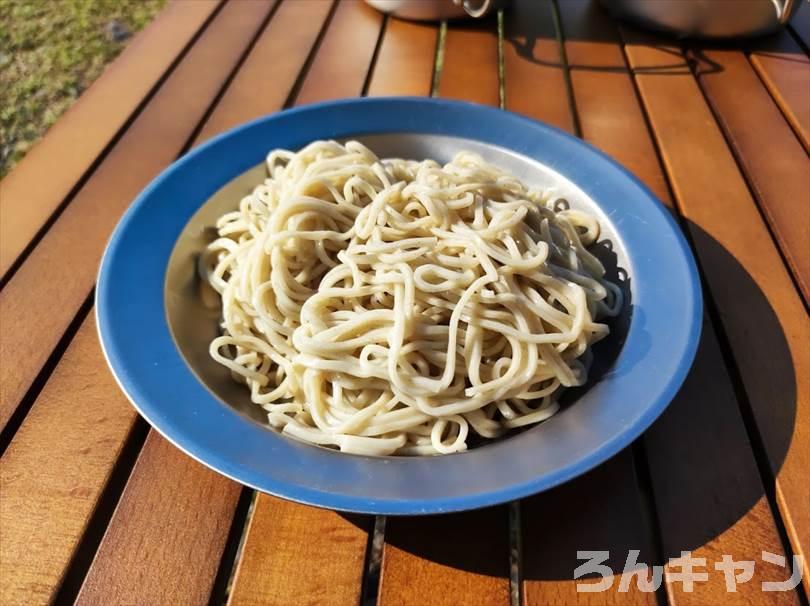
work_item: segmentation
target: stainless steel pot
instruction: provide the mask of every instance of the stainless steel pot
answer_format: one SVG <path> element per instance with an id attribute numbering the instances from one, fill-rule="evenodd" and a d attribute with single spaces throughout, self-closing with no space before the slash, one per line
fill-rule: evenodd
<path id="1" fill-rule="evenodd" d="M 773 31 L 785 24 L 793 17 L 802 0 L 599 0 L 613 16 L 683 37 L 725 38 L 762 35 Z"/>
<path id="2" fill-rule="evenodd" d="M 483 17 L 494 12 L 507 4 L 508 0 L 365 0 L 369 5 L 383 12 L 389 13 L 399 18 L 424 21 L 431 21 L 470 17 Z"/>

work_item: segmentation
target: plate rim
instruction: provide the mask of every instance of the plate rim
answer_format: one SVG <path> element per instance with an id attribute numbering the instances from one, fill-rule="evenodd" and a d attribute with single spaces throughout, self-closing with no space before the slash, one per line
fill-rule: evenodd
<path id="1" fill-rule="evenodd" d="M 696 263 L 691 250 L 677 222 L 651 191 L 635 176 L 605 153 L 586 142 L 550 125 L 510 112 L 463 101 L 417 97 L 374 97 L 336 100 L 297 107 L 257 118 L 221 133 L 183 155 L 158 175 L 135 199 L 120 219 L 105 248 L 99 270 L 95 299 L 95 316 L 102 352 L 119 387 L 139 413 L 164 437 L 188 455 L 219 473 L 255 489 L 306 504 L 343 511 L 383 515 L 407 515 L 452 512 L 494 505 L 546 490 L 580 475 L 612 457 L 643 433 L 671 402 L 685 379 L 694 359 L 701 334 L 703 301 Z M 127 360 L 114 345 L 115 319 L 108 308 L 111 269 L 116 260 L 117 245 L 137 212 L 172 174 L 225 141 L 265 124 L 283 121 L 300 114 L 313 114 L 316 121 L 318 112 L 340 111 L 344 107 L 367 106 L 392 107 L 398 104 L 430 106 L 444 111 L 479 114 L 497 121 L 505 117 L 538 133 L 542 131 L 565 140 L 582 150 L 585 157 L 590 153 L 616 170 L 652 202 L 647 210 L 660 214 L 668 226 L 677 249 L 673 247 L 671 257 L 685 263 L 687 280 L 684 304 L 689 307 L 687 333 L 683 348 L 677 355 L 676 370 L 661 389 L 659 397 L 650 402 L 634 422 L 583 457 L 568 463 L 555 471 L 522 483 L 495 490 L 453 497 L 430 499 L 370 499 L 305 488 L 299 485 L 275 482 L 234 472 L 233 466 L 215 454 L 200 454 L 188 438 L 166 428 L 157 417 L 155 404 L 141 402 L 131 393 L 137 390 L 139 380 L 127 367 Z M 474 135 L 451 132 L 436 133 L 481 140 Z M 500 146 L 538 161 L 543 161 L 507 145 Z M 402 128 L 397 132 L 435 132 L 425 128 L 413 129 Z M 578 188 L 583 185 L 566 175 Z M 616 226 L 619 237 L 623 236 L 622 229 Z M 170 243 L 172 251 L 177 240 Z M 165 278 L 165 266 L 160 281 Z"/>

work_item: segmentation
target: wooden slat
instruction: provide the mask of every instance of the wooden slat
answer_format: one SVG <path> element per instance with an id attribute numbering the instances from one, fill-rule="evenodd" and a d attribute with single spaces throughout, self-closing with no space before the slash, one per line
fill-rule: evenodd
<path id="1" fill-rule="evenodd" d="M 470 513 L 415 518 L 407 517 L 388 517 L 386 525 L 378 601 L 379 606 L 415 604 L 460 606 L 467 604 L 505 605 L 509 603 L 509 566 L 508 511 L 504 506 Z M 439 86 L 441 95 L 498 104 L 497 39 L 494 21 L 487 21 L 483 29 L 461 29 L 460 25 L 449 25 L 445 47 L 445 59 Z M 420 61 L 423 71 L 420 78 L 411 54 L 401 56 L 390 53 L 385 59 L 385 71 L 375 70 L 370 88 L 379 96 L 398 92 L 398 85 L 390 75 L 400 73 L 400 65 L 409 65 L 410 78 L 416 82 L 429 83 L 433 65 L 424 60 Z M 413 46 L 417 42 L 401 37 L 396 44 Z M 429 88 L 417 92 L 428 94 Z M 467 48 L 470 43 L 481 46 Z M 410 27 L 412 34 L 420 31 Z"/>
<path id="2" fill-rule="evenodd" d="M 94 162 L 196 33 L 219 5 L 220 0 L 201 0 L 193 2 L 172 2 L 156 19 L 131 41 L 123 52 L 83 94 L 0 184 L 0 276 L 4 275 L 40 229 Z"/>
<path id="3" fill-rule="evenodd" d="M 383 554 L 378 606 L 418 604 L 424 606 L 509 605 L 509 558 L 508 519 L 502 506 L 460 514 L 414 518 L 388 518 L 385 533 L 386 541 Z"/>
<path id="4" fill-rule="evenodd" d="M 707 49 L 695 49 L 693 53 L 699 82 L 711 105 L 739 162 L 747 175 L 749 182 L 793 272 L 806 301 L 810 304 L 810 200 L 810 160 L 742 52 L 731 50 Z M 810 88 L 805 93 L 805 101 L 810 106 Z"/>
<path id="5" fill-rule="evenodd" d="M 250 520 L 243 555 L 239 563 L 229 603 L 233 605 L 295 604 L 331 605 L 359 603 L 368 536 L 374 521 L 370 516 L 343 516 L 337 513 L 288 502 L 265 494 L 259 494 Z M 367 12 L 373 10 L 362 4 L 344 1 L 340 3 L 326 31 L 321 45 L 303 82 L 296 104 L 316 102 L 336 96 L 361 95 L 383 19 Z M 334 75 L 346 69 L 345 62 L 352 55 L 352 72 L 342 73 L 347 83 L 333 89 Z M 299 566 L 302 561 L 309 563 L 306 567 Z"/>
<path id="6" fill-rule="evenodd" d="M 505 100 L 507 109 L 546 122 L 564 130 L 573 131 L 574 127 L 568 99 L 562 62 L 550 3 L 544 0 L 526 2 L 515 2 L 504 15 L 504 42 Z"/>
<path id="7" fill-rule="evenodd" d="M 652 562 L 650 537 L 643 521 L 647 515 L 639 491 L 632 455 L 629 450 L 621 453 L 608 463 L 560 488 L 525 499 L 521 502 L 522 570 L 524 600 L 527 605 L 582 602 L 590 604 L 615 604 L 617 590 L 591 593 L 577 592 L 577 581 L 573 579 L 574 570 L 582 561 L 577 560 L 577 550 L 608 550 L 611 554 L 610 564 L 620 575 L 628 549 L 641 549 L 640 561 Z M 531 116 L 552 122 L 572 132 L 574 127 L 565 79 L 561 69 L 536 68 L 537 56 L 507 55 L 506 76 L 507 91 L 521 92 L 506 95 L 506 109 L 521 111 L 527 107 L 526 100 L 533 98 L 543 102 L 533 106 Z M 527 36 L 530 48 L 545 53 L 542 60 L 552 65 L 562 65 L 549 3 L 524 0 L 515 3 L 515 14 L 506 20 L 507 38 L 513 26 L 533 33 Z M 587 71 L 576 83 L 574 92 L 583 94 L 616 89 L 615 74 L 602 79 L 600 72 L 592 81 Z M 568 21 L 564 34 L 568 57 L 588 63 L 593 57 L 583 56 L 580 40 L 569 40 L 572 34 L 580 34 L 579 18 Z M 611 129 L 599 128 L 604 121 L 591 114 L 581 116 L 585 133 L 592 137 L 594 133 L 612 135 Z M 640 592 L 634 585 L 622 598 L 627 604 L 655 604 L 655 594 Z M 610 135 L 602 141 L 612 142 Z"/>
<path id="8" fill-rule="evenodd" d="M 0 460 L 0 484 L 2 491 L 0 502 L 0 567 L 4 581 L 0 584 L 0 604 L 48 604 L 54 597 L 69 563 L 136 419 L 136 414 L 106 369 L 96 334 L 93 318 L 89 317 L 82 325 L 59 367 L 43 390 L 31 412 Z"/>
<path id="9" fill-rule="evenodd" d="M 685 592 L 682 584 L 672 579 L 681 569 L 670 564 L 666 568 L 667 589 L 671 603 L 681 606 L 771 604 L 799 604 L 796 592 L 762 593 L 761 583 L 775 578 L 786 579 L 785 570 L 762 561 L 761 552 L 784 553 L 743 425 L 739 419 L 733 388 L 726 372 L 714 331 L 704 322 L 704 335 L 693 367 L 677 398 L 645 435 L 645 439 L 660 527 L 661 542 L 665 558 L 678 558 L 682 551 L 691 551 L 693 557 L 707 559 L 708 581 L 696 584 L 693 592 Z M 751 582 L 738 585 L 736 593 L 727 593 L 724 576 L 713 569 L 715 563 L 722 560 L 724 554 L 731 554 L 736 561 L 747 560 L 757 562 Z"/>
<path id="10" fill-rule="evenodd" d="M 250 520 L 245 546 L 229 602 L 233 604 L 286 604 L 293 603 L 332 604 L 355 603 L 359 600 L 364 560 L 371 518 L 356 516 L 348 520 L 335 513 L 287 502 L 268 495 L 260 494 Z M 314 102 L 333 95 L 329 85 L 334 74 L 340 71 L 350 48 L 355 54 L 354 73 L 345 73 L 344 77 L 356 86 L 354 94 L 361 92 L 365 76 L 364 65 L 370 64 L 382 20 L 369 12 L 369 8 L 354 2 L 345 2 L 339 5 L 301 89 L 298 101 Z M 234 82 L 234 88 L 251 84 L 240 72 L 239 80 Z M 294 10 L 309 9 L 304 3 L 297 3 Z M 239 112 L 251 112 L 250 106 L 242 106 Z M 352 94 L 347 88 L 334 95 Z M 318 9 L 325 14 L 326 3 Z M 309 562 L 307 567 L 300 566 L 301 561 Z"/>
<path id="11" fill-rule="evenodd" d="M 106 370 L 90 314 L 9 447 L 2 463 L 13 481 L 9 494 L 26 491 L 24 497 L 48 520 L 39 522 L 21 541 L 0 541 L 11 559 L 37 576 L 35 591 L 26 603 L 46 602 L 58 588 L 58 583 L 96 505 L 129 430 L 135 414 Z M 199 116 L 216 91 L 215 82 L 198 88 L 194 81 L 208 82 L 202 72 L 225 79 L 229 62 L 233 66 L 270 9 L 271 3 L 233 3 L 224 9 L 164 86 L 181 99 L 183 91 L 196 93 L 200 98 L 188 110 L 199 108 Z M 159 93 L 141 117 L 156 122 L 153 126 L 141 125 L 138 132 L 144 137 L 153 129 L 160 130 L 162 120 L 180 120 L 173 112 L 179 109 Z M 160 470 L 175 478 L 183 478 L 189 462 L 174 447 L 160 455 Z M 211 519 L 196 528 L 204 535 L 197 541 L 212 553 L 219 553 L 227 528 L 215 537 Z M 194 127 L 192 122 L 184 133 L 167 128 L 155 135 L 156 143 L 181 146 Z M 136 467 L 136 485 L 148 485 L 162 491 L 166 487 L 151 481 L 155 470 L 147 464 Z M 202 563 L 196 572 L 201 578 L 200 591 L 205 591 L 205 579 L 214 575 L 218 564 L 218 556 Z M 195 469 L 185 480 L 200 488 L 207 482 L 206 475 L 221 481 L 216 475 L 193 463 Z M 120 171 L 149 160 L 138 154 L 138 140 L 129 138 L 131 155 Z M 63 236 L 69 244 L 91 235 L 76 218 L 76 233 Z M 107 571 L 104 576 L 121 595 L 126 592 L 126 585 Z M 17 512 L 11 511 L 13 527 L 26 528 Z M 38 462 L 48 452 L 47 472 L 41 472 Z M 141 139 L 143 154 L 152 153 L 147 140 Z M 164 533 L 156 532 L 152 539 L 156 545 L 163 541 Z M 115 187 L 104 194 L 107 203 L 114 199 Z M 182 465 L 171 467 L 172 457 L 181 459 Z M 175 582 L 171 577 L 157 577 L 165 584 Z M 167 499 L 165 491 L 162 495 L 168 506 L 179 501 Z M 147 442 L 146 454 L 153 449 L 153 439 Z M 121 567 L 121 579 L 131 571 Z M 210 498 L 210 493 L 203 491 L 201 501 Z M 127 198 L 117 202 L 119 209 L 126 204 Z M 100 591 L 98 585 L 91 589 L 94 596 Z M 36 471 L 38 475 L 29 479 L 26 474 Z M 84 209 L 93 217 L 93 206 Z M 64 254 L 74 254 L 68 246 Z M 155 566 L 164 564 L 151 560 Z M 120 514 L 118 520 L 128 520 Z"/>
<path id="12" fill-rule="evenodd" d="M 109 526 L 76 602 L 80 604 L 206 604 L 209 598 L 241 488 L 237 483 L 227 481 L 188 457 L 177 457 L 177 449 L 157 434 L 151 432 Z M 166 466 L 166 460 L 181 460 L 183 465 L 174 465 L 170 473 Z"/>
<path id="13" fill-rule="evenodd" d="M 640 592 L 635 582 L 626 593 L 618 594 L 618 584 L 630 549 L 640 550 L 638 561 L 651 565 L 656 561 L 645 523 L 645 512 L 640 502 L 631 451 L 627 449 L 606 463 L 582 477 L 545 493 L 523 500 L 521 504 L 523 594 L 526 606 L 557 604 L 612 605 L 618 603 L 630 605 L 656 605 L 655 592 Z M 605 563 L 614 571 L 612 588 L 603 592 L 577 592 L 577 585 L 592 582 L 588 579 L 573 580 L 574 570 L 585 561 L 576 557 L 579 550 L 608 551 L 610 556 Z"/>
<path id="14" fill-rule="evenodd" d="M 357 96 L 362 91 L 377 43 L 383 23 L 383 14 L 370 7 L 362 0 L 342 0 L 339 4 L 296 100 L 296 105 L 300 105 L 332 99 Z"/>
<path id="15" fill-rule="evenodd" d="M 19 511 L 4 509 L 3 570 L 18 569 L 19 584 L 2 586 L 12 592 L 8 603 L 24 603 L 14 598 L 28 593 L 25 603 L 46 602 L 52 598 L 83 532 L 136 416 L 106 369 L 90 315 L 82 326 L 3 458 L 3 503 L 18 493 Z M 196 90 L 189 80 L 201 79 L 200 70 L 225 78 L 229 59 L 232 65 L 270 7 L 270 3 L 226 7 L 165 85 L 176 90 Z M 203 534 L 194 539 L 197 554 L 203 558 L 196 569 L 200 582 L 195 582 L 196 591 L 205 593 L 215 572 L 228 524 L 217 535 L 210 525 L 218 520 L 215 515 L 198 524 L 177 524 L 177 528 L 195 528 Z M 155 511 L 151 504 L 163 502 L 164 506 L 174 508 L 183 497 L 165 491 L 172 489 L 152 480 L 155 475 L 153 438 L 147 442 L 147 459 L 136 467 L 135 480 L 154 487 L 157 495 L 144 510 L 135 503 L 128 513 L 117 513 L 117 519 L 129 520 L 140 511 L 150 518 Z M 203 490 L 214 474 L 182 457 L 186 467 L 162 479 L 183 478 L 201 490 L 201 500 L 211 499 L 211 491 Z M 109 583 L 118 597 L 126 595 L 127 585 L 117 582 L 124 578 L 139 582 L 135 577 L 126 577 L 135 568 L 123 563 L 120 578 L 103 571 L 101 584 L 91 582 L 84 594 L 92 602 Z M 236 486 L 229 482 L 225 490 L 216 490 L 218 506 L 233 509 L 235 496 L 229 504 L 227 496 L 239 494 Z M 119 532 L 104 542 L 107 550 L 126 542 Z M 146 584 L 157 592 L 164 592 L 157 584 L 175 583 L 169 575 Z M 37 506 L 37 516 L 22 515 L 23 502 Z M 165 534 L 155 531 L 153 548 L 163 543 Z M 200 110 L 204 110 L 205 89 L 198 89 Z M 184 600 L 196 594 L 179 584 Z M 171 107 L 163 106 L 159 95 L 153 102 L 167 110 L 171 119 Z M 220 59 L 212 61 L 210 54 L 219 48 Z M 37 462 L 45 452 L 50 458 L 44 465 Z M 26 519 L 38 520 L 37 525 L 26 528 Z M 171 143 L 171 130 L 159 141 Z M 241 48 L 227 41 L 242 38 Z M 177 134 L 178 146 L 189 135 Z M 217 88 L 210 85 L 209 100 Z M 14 538 L 19 528 L 26 535 Z M 163 565 L 163 560 L 153 559 L 151 563 Z M 159 470 L 168 472 L 161 461 Z"/>
<path id="16" fill-rule="evenodd" d="M 304 606 L 340 606 L 346 604 L 359 604 L 367 541 L 373 518 L 339 513 L 300 505 L 259 494 L 249 526 L 245 544 L 228 604 L 232 606 L 286 606 L 292 604 Z"/>
<path id="17" fill-rule="evenodd" d="M 781 32 L 753 43 L 750 55 L 750 60 L 800 139 L 806 150 L 810 153 L 810 104 L 807 91 L 810 90 L 810 59 L 786 31 Z"/>
<path id="18" fill-rule="evenodd" d="M 810 7 L 806 1 L 799 3 L 800 5 L 790 24 L 790 26 L 796 34 L 803 42 L 806 48 L 810 48 Z"/>
<path id="19" fill-rule="evenodd" d="M 618 32 L 598 4 L 576 0 L 559 3 L 560 12 L 575 104 L 583 138 L 603 150 L 635 174 L 642 177 L 650 189 L 663 201 L 669 201 L 669 190 L 659 165 L 654 146 L 647 133 L 647 127 L 631 81 L 619 42 Z"/>
<path id="20" fill-rule="evenodd" d="M 174 537 L 172 550 L 164 552 L 162 560 L 151 557 L 152 542 L 162 542 L 161 529 L 187 525 L 190 520 L 209 514 L 211 494 L 225 495 L 215 524 L 201 531 L 217 554 L 205 562 L 205 583 L 191 598 L 177 603 L 205 603 L 211 588 L 211 581 L 216 573 L 240 489 L 237 484 L 194 462 L 174 447 L 169 446 L 152 429 L 124 493 L 119 509 L 114 515 L 91 568 L 81 595 L 89 604 L 104 594 L 104 584 L 115 587 L 116 595 L 134 595 L 142 578 L 154 578 L 153 587 L 156 592 L 173 581 L 172 575 L 164 573 L 166 569 L 184 570 L 183 553 L 196 548 L 194 532 Z M 305 41 L 313 44 L 328 14 L 331 2 L 287 2 L 279 8 L 258 40 L 197 138 L 195 145 L 217 133 L 215 124 L 227 128 L 265 113 L 279 110 L 292 89 L 308 55 Z M 161 508 L 159 524 L 142 520 L 169 487 L 182 501 L 181 506 Z M 286 41 L 290 50 L 284 61 L 275 61 L 280 45 L 283 49 Z M 127 545 L 128 554 L 126 562 L 115 556 L 121 544 Z M 258 579 L 273 579 L 263 570 L 256 573 Z M 309 568 L 298 566 L 299 575 L 309 575 Z M 328 533 L 332 528 L 322 524 L 317 531 Z M 161 482 L 149 481 L 152 474 L 161 475 Z M 153 469 L 153 461 L 160 461 L 160 472 Z M 300 522 L 303 518 L 292 516 L 289 523 Z M 253 78 L 259 73 L 263 74 L 262 80 Z M 125 502 L 129 509 L 121 513 Z M 144 601 L 138 603 L 172 603 Z"/>
<path id="21" fill-rule="evenodd" d="M 680 556 L 680 550 L 694 550 L 695 557 L 707 557 L 710 566 L 726 552 L 738 559 L 759 559 L 762 548 L 777 553 L 782 551 L 730 381 L 724 367 L 712 326 L 706 323 L 698 357 L 684 386 L 660 420 L 646 433 L 644 439 L 660 527 L 659 531 L 665 558 Z M 600 9 L 589 3 L 572 1 L 560 4 L 575 100 L 582 128 L 588 140 L 606 150 L 631 169 L 670 207 L 670 196 L 625 61 L 616 28 Z M 671 583 L 677 568 L 666 568 L 669 600 L 673 604 L 753 603 L 761 596 L 759 583 L 775 571 L 771 568 L 763 567 L 749 584 L 727 596 L 723 575 L 713 574 L 690 595 L 679 583 Z M 729 477 L 726 461 L 734 461 L 735 474 Z M 689 75 L 683 60 L 676 71 Z M 777 599 L 795 600 L 796 596 L 789 593 Z M 688 434 L 689 447 L 684 455 L 684 436 Z M 614 563 L 621 567 L 627 550 Z"/>
<path id="22" fill-rule="evenodd" d="M 438 91 L 440 96 L 495 106 L 499 106 L 500 100 L 499 87 L 497 23 L 489 18 L 479 23 L 461 22 L 448 24 L 444 45 L 444 54 Z"/>
<path id="23" fill-rule="evenodd" d="M 0 428 L 5 425 L 91 290 L 105 242 L 122 212 L 142 188 L 179 154 L 228 74 L 236 65 L 273 3 L 260 0 L 255 2 L 234 2 L 225 7 L 116 145 L 20 268 L 0 293 L 0 313 L 4 327 L 0 350 Z"/>
<path id="24" fill-rule="evenodd" d="M 234 78 L 226 93 L 200 132 L 198 143 L 239 124 L 282 109 L 333 5 L 332 0 L 307 0 L 306 2 L 286 1 L 278 8 L 264 34 L 260 37 L 251 53 Z"/>
<path id="25" fill-rule="evenodd" d="M 806 555 L 810 541 L 810 483 L 806 482 L 810 459 L 810 339 L 810 321 L 731 154 L 691 73 L 662 68 L 679 56 L 678 50 L 624 31 L 628 55 L 675 194 L 693 240 L 751 406 L 776 484 L 776 499 L 795 553 Z M 805 569 L 804 583 L 810 578 Z"/>
<path id="26" fill-rule="evenodd" d="M 435 24 L 412 22 L 391 18 L 388 21 L 368 90 L 369 96 L 396 95 L 429 95 L 431 91 L 435 54 L 439 29 Z"/>

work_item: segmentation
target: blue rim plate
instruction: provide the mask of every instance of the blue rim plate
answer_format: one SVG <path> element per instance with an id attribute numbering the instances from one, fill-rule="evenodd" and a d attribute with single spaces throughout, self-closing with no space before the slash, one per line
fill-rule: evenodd
<path id="1" fill-rule="evenodd" d="M 118 383 L 140 413 L 165 437 L 189 455 L 217 471 L 255 489 L 296 501 L 337 510 L 392 515 L 444 513 L 493 505 L 540 492 L 579 475 L 608 459 L 641 434 L 659 415 L 679 390 L 695 355 L 701 328 L 702 301 L 695 263 L 685 239 L 669 213 L 635 177 L 595 148 L 557 129 L 508 112 L 468 103 L 425 98 L 370 98 L 330 102 L 283 111 L 228 131 L 182 157 L 153 181 L 132 204 L 113 233 L 102 260 L 96 295 L 96 314 L 103 351 Z M 297 149 L 313 140 L 386 133 L 414 133 L 458 137 L 502 148 L 553 168 L 595 200 L 607 217 L 621 217 L 616 229 L 632 266 L 632 312 L 624 343 L 609 371 L 589 389 L 586 404 L 578 401 L 543 424 L 503 440 L 460 454 L 435 457 L 369 457 L 348 455 L 289 439 L 248 418 L 215 397 L 196 377 L 177 350 L 165 317 L 164 286 L 168 261 L 181 231 L 200 206 L 225 184 L 261 162 L 271 148 Z"/>

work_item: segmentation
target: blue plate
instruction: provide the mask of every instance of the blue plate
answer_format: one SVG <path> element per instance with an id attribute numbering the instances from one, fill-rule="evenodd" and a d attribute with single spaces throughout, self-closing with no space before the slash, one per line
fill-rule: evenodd
<path id="1" fill-rule="evenodd" d="M 375 98 L 337 101 L 284 111 L 226 132 L 182 157 L 149 185 L 126 212 L 110 240 L 102 262 L 97 289 L 97 320 L 104 353 L 121 387 L 142 415 L 163 435 L 189 455 L 225 475 L 264 492 L 300 502 L 339 510 L 388 515 L 441 513 L 488 506 L 542 491 L 575 477 L 611 457 L 643 432 L 673 399 L 692 362 L 699 338 L 702 303 L 696 267 L 687 244 L 669 213 L 637 179 L 598 150 L 552 127 L 500 110 L 461 102 L 418 98 Z M 176 344 L 167 309 L 167 267 L 179 240 L 188 237 L 188 226 L 219 189 L 262 162 L 270 149 L 297 149 L 314 140 L 360 138 L 383 156 L 414 154 L 441 160 L 456 149 L 471 148 L 530 183 L 556 187 L 576 205 L 597 213 L 608 243 L 602 247 L 630 297 L 624 317 L 615 323 L 612 343 L 595 345 L 596 377 L 588 386 L 571 392 L 562 411 L 541 425 L 460 454 L 432 457 L 369 457 L 344 454 L 284 437 L 242 412 L 203 378 L 194 360 L 205 358 L 206 351 L 188 352 Z"/>

